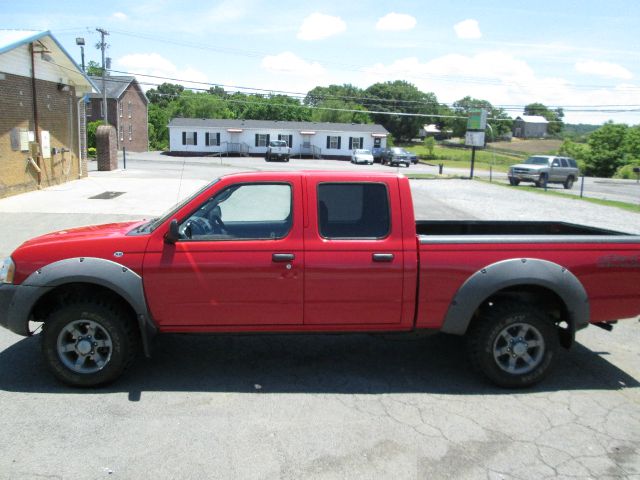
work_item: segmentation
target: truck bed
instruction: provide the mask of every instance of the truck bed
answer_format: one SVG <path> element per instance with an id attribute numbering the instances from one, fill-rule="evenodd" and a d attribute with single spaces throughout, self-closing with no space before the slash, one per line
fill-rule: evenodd
<path id="1" fill-rule="evenodd" d="M 555 221 L 442 221 L 428 220 L 426 221 L 416 221 L 416 231 L 419 236 L 464 236 L 469 235 L 474 236 L 478 235 L 501 236 L 516 236 L 520 235 L 529 236 L 600 236 L 633 237 L 633 235 L 620 232 L 593 227 Z"/>

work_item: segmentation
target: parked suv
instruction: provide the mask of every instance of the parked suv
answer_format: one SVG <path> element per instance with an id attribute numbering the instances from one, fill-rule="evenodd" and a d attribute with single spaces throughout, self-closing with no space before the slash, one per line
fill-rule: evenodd
<path id="1" fill-rule="evenodd" d="M 549 156 L 537 155 L 528 158 L 524 163 L 511 166 L 508 172 L 509 181 L 511 185 L 516 186 L 522 181 L 533 182 L 538 188 L 550 183 L 558 183 L 563 185 L 565 189 L 571 189 L 580 174 L 576 161 L 570 157 Z"/>
<path id="2" fill-rule="evenodd" d="M 382 153 L 381 162 L 383 165 L 388 164 L 392 166 L 397 165 L 403 164 L 407 167 L 411 166 L 410 165 L 410 160 L 403 148 L 395 147 L 385 149 Z"/>

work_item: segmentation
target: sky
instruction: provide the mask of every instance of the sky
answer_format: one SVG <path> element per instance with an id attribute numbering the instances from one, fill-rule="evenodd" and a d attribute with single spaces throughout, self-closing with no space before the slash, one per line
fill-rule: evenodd
<path id="1" fill-rule="evenodd" d="M 318 2 L 241 0 L 201 1 L 148 0 L 111 2 L 30 0 L 14 1 L 0 0 L 0 29 L 49 30 L 80 65 L 80 47 L 76 46 L 75 37 L 84 37 L 86 61 L 100 61 L 100 51 L 94 47 L 99 40 L 98 27 L 109 31 L 107 56 L 112 58 L 112 75 L 134 74 L 146 89 L 165 81 L 205 89 L 217 84 L 228 90 L 285 92 L 303 95 L 314 87 L 346 83 L 365 88 L 377 82 L 406 80 L 447 105 L 466 96 L 483 99 L 506 109 L 512 117 L 522 114 L 523 105 L 535 102 L 565 109 L 565 122 L 599 124 L 608 120 L 640 125 L 640 3 L 636 0 L 580 1 L 566 0 L 519 2 L 480 0 L 470 1 L 343 1 L 325 0 Z"/>

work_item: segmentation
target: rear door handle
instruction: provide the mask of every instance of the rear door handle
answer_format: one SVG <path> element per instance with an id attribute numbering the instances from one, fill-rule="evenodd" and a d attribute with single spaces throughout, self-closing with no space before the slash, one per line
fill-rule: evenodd
<path id="1" fill-rule="evenodd" d="M 392 262 L 394 258 L 394 255 L 390 253 L 374 253 L 372 256 L 374 262 Z"/>
<path id="2" fill-rule="evenodd" d="M 290 253 L 275 253 L 273 254 L 272 255 L 272 261 L 275 262 L 287 262 L 292 261 L 295 259 L 295 255 Z"/>

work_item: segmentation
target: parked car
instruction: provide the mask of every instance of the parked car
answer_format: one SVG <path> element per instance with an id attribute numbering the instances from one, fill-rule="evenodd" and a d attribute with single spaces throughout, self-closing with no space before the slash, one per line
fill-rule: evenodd
<path id="1" fill-rule="evenodd" d="M 352 151 L 351 159 L 351 163 L 360 164 L 358 163 L 370 164 L 374 164 L 374 159 L 372 154 L 369 150 L 365 149 L 356 149 Z"/>
<path id="2" fill-rule="evenodd" d="M 511 166 L 508 172 L 508 178 L 511 185 L 516 186 L 522 181 L 529 182 L 533 182 L 538 188 L 550 183 L 562 184 L 565 189 L 571 189 L 574 183 L 580 175 L 579 169 L 575 160 L 568 157 L 537 155 L 528 158 L 524 163 Z"/>
<path id="3" fill-rule="evenodd" d="M 403 149 L 405 153 L 409 159 L 412 165 L 413 164 L 417 164 L 418 162 L 418 155 L 413 152 Z"/>
<path id="4" fill-rule="evenodd" d="M 409 168 L 410 164 L 410 160 L 405 152 L 403 148 L 397 147 L 393 147 L 383 150 L 381 164 L 386 165 L 394 166 L 402 164 Z"/>
<path id="5" fill-rule="evenodd" d="M 382 155 L 385 149 L 382 147 L 373 147 L 371 151 L 374 159 L 374 163 L 381 163 Z"/>
<path id="6" fill-rule="evenodd" d="M 265 156 L 265 161 L 280 160 L 288 162 L 290 157 L 290 149 L 286 141 L 282 140 L 274 140 L 270 141 Z"/>

